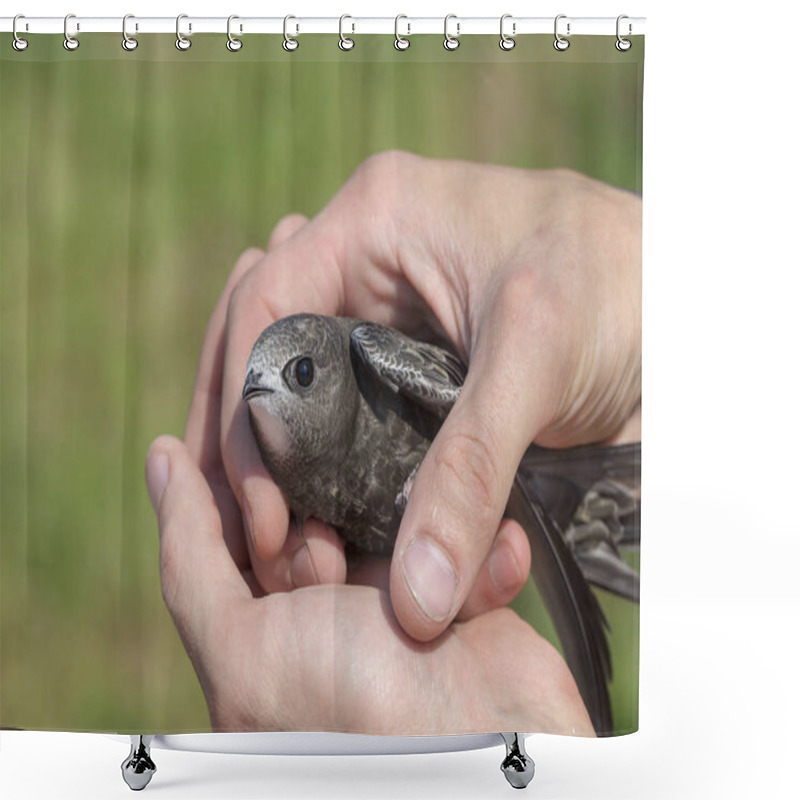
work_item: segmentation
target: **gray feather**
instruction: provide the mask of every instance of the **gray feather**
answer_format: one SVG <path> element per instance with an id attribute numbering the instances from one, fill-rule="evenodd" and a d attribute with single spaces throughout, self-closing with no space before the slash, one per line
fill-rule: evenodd
<path id="1" fill-rule="evenodd" d="M 351 331 L 351 342 L 357 354 L 368 368 L 387 385 L 404 394 L 438 415 L 445 416 L 457 398 L 466 376 L 466 368 L 456 356 L 440 347 L 416 341 L 392 329 L 373 323 L 360 323 Z"/>
<path id="2" fill-rule="evenodd" d="M 560 530 L 587 580 L 599 587 L 635 602 L 639 601 L 639 575 L 628 564 L 622 553 L 637 551 L 639 546 L 640 486 L 640 443 L 615 446 L 588 446 L 559 450 L 550 450 L 534 446 L 530 447 L 522 459 L 518 473 L 529 495 L 543 507 Z"/>

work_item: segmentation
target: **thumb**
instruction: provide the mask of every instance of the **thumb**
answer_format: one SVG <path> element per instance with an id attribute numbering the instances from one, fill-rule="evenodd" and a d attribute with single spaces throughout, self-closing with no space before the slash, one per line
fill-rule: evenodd
<path id="1" fill-rule="evenodd" d="M 160 572 L 164 599 L 182 634 L 192 637 L 193 629 L 233 595 L 250 596 L 246 585 L 225 544 L 219 512 L 208 484 L 183 442 L 171 436 L 161 436 L 153 442 L 147 455 L 146 476 L 148 492 L 158 519 L 160 542 Z"/>
<path id="2" fill-rule="evenodd" d="M 530 405 L 522 400 L 530 393 L 515 364 L 484 356 L 477 348 L 462 393 L 432 444 L 416 476 L 398 536 L 391 568 L 390 589 L 393 609 L 403 629 L 418 641 L 429 641 L 443 631 L 459 611 L 470 592 L 497 533 L 519 462 L 532 437 Z"/>

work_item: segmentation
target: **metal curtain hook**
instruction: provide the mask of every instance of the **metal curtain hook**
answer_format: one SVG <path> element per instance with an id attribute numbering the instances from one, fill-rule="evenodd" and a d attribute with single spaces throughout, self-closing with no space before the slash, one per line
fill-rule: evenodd
<path id="1" fill-rule="evenodd" d="M 621 15 L 617 18 L 616 25 L 616 35 L 617 39 L 615 46 L 618 51 L 623 52 L 627 51 L 632 47 L 632 43 L 630 39 L 624 38 L 621 36 L 620 29 L 621 28 L 620 24 L 623 19 L 629 19 L 628 15 Z M 632 29 L 630 22 L 628 25 L 628 33 L 630 36 Z"/>
<path id="2" fill-rule="evenodd" d="M 394 47 L 399 51 L 407 50 L 410 46 L 410 41 L 408 38 L 400 36 L 399 31 L 399 21 L 402 19 L 407 19 L 406 15 L 402 14 L 395 17 L 395 38 Z M 410 24 L 407 23 L 408 34 L 410 35 Z"/>
<path id="3" fill-rule="evenodd" d="M 349 37 L 345 37 L 343 31 L 343 24 L 345 19 L 352 19 L 351 15 L 345 14 L 339 18 L 339 48 L 344 51 L 348 51 L 354 48 L 355 43 L 353 39 Z M 352 23 L 352 30 L 354 31 L 355 27 L 354 23 Z"/>
<path id="4" fill-rule="evenodd" d="M 124 50 L 129 51 L 135 50 L 138 46 L 138 40 L 134 37 L 129 36 L 127 32 L 127 21 L 130 19 L 134 19 L 134 15 L 130 14 L 126 14 L 123 18 L 122 25 L 122 40 L 121 45 Z"/>
<path id="5" fill-rule="evenodd" d="M 563 37 L 559 34 L 558 27 L 559 20 L 568 18 L 564 14 L 560 14 L 555 17 L 554 28 L 554 33 L 555 37 L 554 44 L 555 49 L 559 51 L 564 51 L 568 48 L 570 44 L 569 40 Z M 570 23 L 567 21 L 567 36 L 570 36 Z"/>
<path id="6" fill-rule="evenodd" d="M 186 51 L 190 48 L 192 43 L 190 39 L 186 37 L 181 33 L 180 26 L 181 20 L 188 18 L 188 14 L 179 14 L 176 19 L 176 48 L 182 51 Z M 191 32 L 191 24 L 189 28 Z"/>
<path id="7" fill-rule="evenodd" d="M 243 45 L 242 40 L 233 36 L 231 30 L 231 24 L 234 19 L 239 19 L 238 15 L 232 15 L 228 17 L 227 26 L 227 40 L 226 47 L 231 52 L 237 52 L 242 49 Z"/>
<path id="8" fill-rule="evenodd" d="M 499 45 L 502 50 L 507 51 L 513 49 L 516 43 L 515 39 L 505 33 L 504 28 L 505 20 L 512 18 L 512 14 L 505 14 L 501 16 L 500 23 L 500 40 Z M 516 33 L 516 24 L 512 22 L 512 35 Z"/>
<path id="9" fill-rule="evenodd" d="M 457 15 L 453 14 L 449 14 L 445 16 L 444 25 L 444 40 L 443 45 L 447 50 L 452 51 L 458 49 L 460 42 L 458 38 L 460 31 L 460 24 L 457 20 L 456 27 L 456 36 L 452 36 L 448 31 L 448 24 L 450 19 L 457 19 Z"/>
<path id="10" fill-rule="evenodd" d="M 70 19 L 76 19 L 76 14 L 67 14 L 64 19 L 64 38 L 63 47 L 69 51 L 74 51 L 79 47 L 79 43 L 78 39 L 70 35 L 68 31 L 68 24 Z M 79 25 L 76 23 L 76 31 L 79 31 Z"/>
<path id="11" fill-rule="evenodd" d="M 288 21 L 292 19 L 297 19 L 293 15 L 288 15 L 284 18 L 283 31 L 284 40 L 283 43 L 283 47 L 286 51 L 291 52 L 295 51 L 299 47 L 299 43 L 298 39 L 289 35 L 287 27 L 288 25 Z M 299 26 L 295 26 L 298 33 L 299 31 Z"/>
<path id="12" fill-rule="evenodd" d="M 14 16 L 12 24 L 12 32 L 13 34 L 12 45 L 15 50 L 20 52 L 25 50 L 28 46 L 29 42 L 25 39 L 20 37 L 17 32 L 17 23 L 19 19 L 25 19 L 24 15 L 19 14 Z"/>

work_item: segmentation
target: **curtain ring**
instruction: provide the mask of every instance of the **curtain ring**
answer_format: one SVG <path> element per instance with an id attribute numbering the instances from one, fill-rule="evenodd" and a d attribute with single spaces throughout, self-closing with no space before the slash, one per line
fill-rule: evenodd
<path id="1" fill-rule="evenodd" d="M 123 49 L 129 52 L 135 50 L 138 46 L 138 40 L 134 37 L 129 36 L 127 32 L 127 21 L 134 18 L 134 15 L 130 14 L 126 14 L 123 18 L 122 25 L 122 40 L 121 45 Z"/>
<path id="2" fill-rule="evenodd" d="M 231 22 L 235 19 L 239 19 L 238 15 L 232 15 L 228 17 L 227 26 L 227 40 L 226 47 L 231 52 L 237 52 L 242 49 L 243 45 L 242 40 L 233 36 L 231 32 Z"/>
<path id="3" fill-rule="evenodd" d="M 176 41 L 175 45 L 178 50 L 185 51 L 190 48 L 192 43 L 190 39 L 181 34 L 180 25 L 182 19 L 188 18 L 188 14 L 179 14 L 176 19 Z"/>
<path id="4" fill-rule="evenodd" d="M 284 40 L 282 45 L 285 51 L 291 52 L 295 51 L 299 46 L 299 42 L 297 38 L 289 35 L 287 27 L 289 19 L 296 19 L 293 15 L 288 15 L 284 18 L 283 31 Z M 297 29 L 299 33 L 299 25 Z"/>
<path id="5" fill-rule="evenodd" d="M 514 37 L 507 35 L 504 31 L 504 24 L 506 19 L 512 18 L 512 14 L 503 14 L 500 20 L 500 40 L 499 45 L 502 50 L 508 51 L 514 48 L 516 43 Z M 516 27 L 515 23 L 512 23 L 512 34 L 516 34 Z"/>
<path id="6" fill-rule="evenodd" d="M 620 33 L 620 24 L 623 19 L 629 19 L 628 15 L 621 15 L 617 18 L 616 27 L 616 34 L 617 40 L 615 44 L 616 49 L 621 52 L 627 52 L 632 46 L 631 39 L 623 38 Z M 630 36 L 631 30 L 630 22 L 628 26 Z"/>
<path id="7" fill-rule="evenodd" d="M 450 19 L 457 19 L 457 15 L 453 14 L 449 14 L 445 17 L 444 24 L 444 37 L 443 46 L 449 51 L 453 51 L 459 48 L 460 42 L 458 38 L 460 27 L 460 23 L 456 22 L 456 36 L 452 36 L 448 31 L 448 24 Z"/>
<path id="8" fill-rule="evenodd" d="M 399 21 L 402 19 L 407 19 L 406 15 L 402 14 L 395 17 L 395 38 L 394 47 L 399 51 L 407 50 L 410 46 L 410 39 L 400 36 L 399 31 Z M 410 34 L 410 26 L 407 22 L 408 34 Z"/>
<path id="9" fill-rule="evenodd" d="M 29 43 L 26 39 L 20 37 L 17 32 L 17 21 L 26 17 L 23 15 L 19 14 L 13 17 L 12 30 L 13 36 L 12 45 L 15 50 L 19 52 L 23 51 L 27 48 Z"/>
<path id="10" fill-rule="evenodd" d="M 339 41 L 338 45 L 341 50 L 346 51 L 352 50 L 355 44 L 354 40 L 349 37 L 345 37 L 343 33 L 343 24 L 345 19 L 352 19 L 351 15 L 345 14 L 339 18 Z M 352 23 L 353 32 L 354 30 L 354 23 Z"/>
<path id="11" fill-rule="evenodd" d="M 64 19 L 64 40 L 63 45 L 66 50 L 73 51 L 79 47 L 79 42 L 77 38 L 70 35 L 68 31 L 68 24 L 70 19 L 76 18 L 76 14 L 67 14 Z M 77 26 L 75 30 L 79 30 L 79 26 Z"/>
<path id="12" fill-rule="evenodd" d="M 560 14 L 555 17 L 554 28 L 554 33 L 555 37 L 554 44 L 555 49 L 562 52 L 569 48 L 570 43 L 569 40 L 563 37 L 559 34 L 558 27 L 559 20 L 568 18 L 564 14 Z M 570 23 L 567 21 L 567 36 L 570 36 Z"/>

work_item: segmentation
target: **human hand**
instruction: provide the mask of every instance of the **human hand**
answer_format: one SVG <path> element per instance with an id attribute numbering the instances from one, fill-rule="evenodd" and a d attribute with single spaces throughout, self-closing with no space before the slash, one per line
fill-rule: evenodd
<path id="1" fill-rule="evenodd" d="M 249 492 L 238 501 L 226 477 L 221 450 L 221 418 L 226 322 L 234 290 L 241 285 L 243 278 L 266 256 L 262 250 L 250 249 L 241 256 L 230 275 L 209 322 L 204 340 L 185 432 L 186 446 L 211 487 L 221 516 L 225 540 L 234 562 L 256 592 L 278 592 L 309 585 L 349 581 L 367 583 L 388 589 L 387 563 L 381 559 L 357 559 L 346 565 L 343 544 L 333 528 L 315 519 L 304 520 L 301 535 L 288 535 L 290 522 L 288 505 L 265 471 L 248 425 L 236 427 L 241 439 L 237 444 L 247 468 L 245 477 Z M 464 619 L 508 604 L 524 586 L 530 567 L 530 551 L 526 537 L 515 521 L 502 520 L 491 549 L 480 570 L 460 615 Z M 264 536 L 244 536 L 243 531 L 259 530 L 246 519 L 253 517 L 247 495 L 254 498 L 270 516 L 269 521 L 282 535 L 273 536 L 276 549 L 264 553 Z M 284 219 L 273 232 L 268 247 L 271 252 L 288 240 L 308 222 L 305 218 L 295 215 Z M 271 495 L 274 503 L 264 506 L 264 495 Z"/>
<path id="2" fill-rule="evenodd" d="M 164 597 L 204 690 L 213 728 L 218 731 L 320 730 L 380 734 L 424 735 L 510 731 L 544 732 L 591 736 L 593 729 L 570 671 L 555 649 L 509 609 L 496 609 L 455 624 L 433 643 L 418 643 L 405 634 L 394 619 L 387 593 L 372 586 L 328 584 L 263 596 L 248 567 L 238 568 L 228 547 L 218 500 L 227 481 L 221 469 L 208 481 L 186 445 L 171 437 L 160 437 L 151 446 L 147 462 L 147 487 L 159 520 L 161 581 Z"/>
<path id="3" fill-rule="evenodd" d="M 290 217 L 282 226 L 291 230 L 278 247 L 233 275 L 222 379 L 220 446 L 230 486 L 245 514 L 252 568 L 266 590 L 345 578 L 341 545 L 332 530 L 311 520 L 304 529 L 308 546 L 297 550 L 307 563 L 287 582 L 286 549 L 292 550 L 286 504 L 261 463 L 240 397 L 248 353 L 260 331 L 274 320 L 297 311 L 362 317 L 398 327 L 419 339 L 431 334 L 447 337 L 471 365 L 459 399 L 433 443 L 417 475 L 396 544 L 390 577 L 391 604 L 403 630 L 418 641 L 429 641 L 441 633 L 457 614 L 495 607 L 518 592 L 527 571 L 520 565 L 530 558 L 527 541 L 518 525 L 501 519 L 519 460 L 530 442 L 559 447 L 613 439 L 636 414 L 640 396 L 641 336 L 640 199 L 568 171 L 534 172 L 456 162 L 434 161 L 392 152 L 374 157 L 361 166 L 322 212 L 310 223 Z"/>

